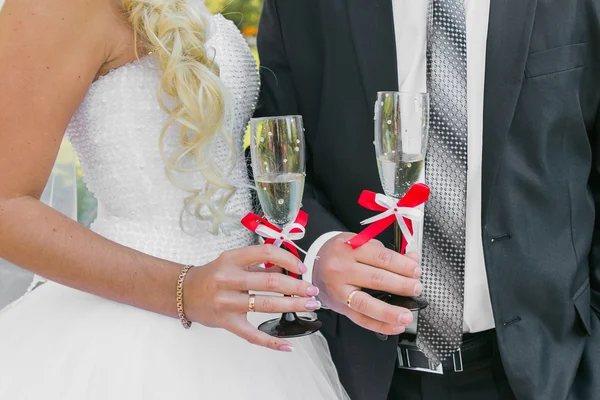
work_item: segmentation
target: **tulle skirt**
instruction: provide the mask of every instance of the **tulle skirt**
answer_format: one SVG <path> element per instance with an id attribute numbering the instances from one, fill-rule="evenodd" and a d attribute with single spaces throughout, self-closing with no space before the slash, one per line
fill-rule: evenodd
<path id="1" fill-rule="evenodd" d="M 292 353 L 283 353 L 251 345 L 229 332 L 193 324 L 190 330 L 183 329 L 177 320 L 113 302 L 50 282 L 41 286 L 0 312 L 0 400 L 38 399 L 53 400 L 88 400 L 221 399 L 252 400 L 274 399 L 348 399 L 340 384 L 324 338 L 319 334 L 292 340 L 296 350 Z M 250 314 L 253 323 L 257 324 L 267 319 L 266 315 Z"/>

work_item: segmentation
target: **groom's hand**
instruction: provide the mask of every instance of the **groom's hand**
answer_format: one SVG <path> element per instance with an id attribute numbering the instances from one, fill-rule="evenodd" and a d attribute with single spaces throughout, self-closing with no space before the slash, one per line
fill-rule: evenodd
<path id="1" fill-rule="evenodd" d="M 413 320 L 412 313 L 406 309 L 390 305 L 362 291 L 357 292 L 352 296 L 350 306 L 346 303 L 351 293 L 358 289 L 371 289 L 403 296 L 417 296 L 421 294 L 422 286 L 418 279 L 421 275 L 421 269 L 418 265 L 418 256 L 414 254 L 403 255 L 385 248 L 381 242 L 373 240 L 357 249 L 353 249 L 345 243 L 355 234 L 343 233 L 329 240 L 320 250 L 313 269 L 313 284 L 321 289 L 319 297 L 327 307 L 350 318 L 355 323 L 367 329 L 384 334 L 391 335 L 401 334 Z"/>

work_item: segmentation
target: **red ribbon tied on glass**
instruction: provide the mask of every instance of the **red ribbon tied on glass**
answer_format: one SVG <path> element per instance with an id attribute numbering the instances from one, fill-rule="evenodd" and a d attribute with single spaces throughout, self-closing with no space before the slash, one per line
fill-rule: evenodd
<path id="1" fill-rule="evenodd" d="M 413 231 L 413 222 L 419 222 L 423 217 L 423 212 L 416 208 L 427 201 L 429 197 L 430 191 L 428 186 L 422 183 L 418 183 L 413 185 L 401 199 L 397 200 L 391 197 L 369 191 L 363 191 L 359 199 L 359 204 L 367 209 L 382 212 L 379 214 L 360 223 L 363 225 L 371 224 L 347 242 L 354 249 L 358 248 L 377 236 L 397 220 L 402 234 L 402 245 L 399 253 L 404 253 L 408 244 L 414 240 Z"/>
<path id="2" fill-rule="evenodd" d="M 281 229 L 267 221 L 266 219 L 252 213 L 247 214 L 241 221 L 242 225 L 251 231 L 264 238 L 265 244 L 272 244 L 278 247 L 284 246 L 293 254 L 300 259 L 298 251 L 306 254 L 305 251 L 295 244 L 295 241 L 303 238 L 305 234 L 305 229 L 308 219 L 308 214 L 303 211 L 299 211 L 295 221 L 285 226 Z M 264 267 L 269 268 L 274 265 L 270 263 L 266 263 Z M 298 274 L 290 273 L 290 276 L 297 278 Z"/>

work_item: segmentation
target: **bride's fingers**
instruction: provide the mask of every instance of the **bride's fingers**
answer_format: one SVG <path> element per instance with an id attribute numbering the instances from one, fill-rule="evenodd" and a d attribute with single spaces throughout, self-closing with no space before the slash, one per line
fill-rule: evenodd
<path id="1" fill-rule="evenodd" d="M 265 333 L 260 331 L 251 324 L 245 317 L 240 316 L 240 318 L 235 318 L 229 326 L 225 326 L 223 327 L 252 344 L 261 346 L 275 350 L 286 352 L 291 352 L 293 348 L 292 344 L 285 340 L 273 337 Z"/>
<path id="2" fill-rule="evenodd" d="M 264 313 L 275 313 L 316 311 L 321 307 L 321 303 L 318 301 L 311 298 L 301 297 L 266 296 L 263 295 L 255 295 L 254 300 L 254 311 Z M 235 309 L 241 312 L 248 312 L 250 303 L 249 299 L 249 295 L 241 294 L 235 299 Z"/>
<path id="3" fill-rule="evenodd" d="M 319 291 L 316 287 L 306 281 L 300 280 L 281 274 L 276 274 L 255 272 L 246 273 L 246 282 L 243 282 L 243 287 L 235 288 L 241 291 L 269 292 L 306 297 L 310 297 L 318 295 Z"/>
<path id="4" fill-rule="evenodd" d="M 287 251 L 272 245 L 255 245 L 228 252 L 227 257 L 232 257 L 232 261 L 239 265 L 244 266 L 247 271 L 250 266 L 267 263 L 273 263 L 293 273 L 300 274 L 306 273 L 307 269 L 301 261 L 292 254 Z"/>
<path id="5" fill-rule="evenodd" d="M 269 268 L 266 268 L 263 266 L 254 265 L 254 266 L 249 267 L 248 271 L 250 272 L 254 272 L 275 273 L 282 273 L 283 271 L 284 270 L 280 267 L 275 265 Z"/>

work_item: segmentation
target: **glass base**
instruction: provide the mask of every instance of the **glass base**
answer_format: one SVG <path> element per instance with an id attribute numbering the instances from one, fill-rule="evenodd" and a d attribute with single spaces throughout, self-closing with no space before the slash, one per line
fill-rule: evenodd
<path id="1" fill-rule="evenodd" d="M 411 311 L 418 311 L 424 309 L 428 306 L 428 300 L 422 297 L 405 297 L 384 293 L 377 296 L 377 298 L 389 304 L 407 309 Z"/>
<path id="2" fill-rule="evenodd" d="M 320 330 L 323 322 L 305 317 L 300 317 L 294 313 L 284 313 L 280 319 L 275 319 L 267 321 L 261 324 L 258 329 L 274 337 L 287 338 L 303 337 L 314 333 Z"/>

